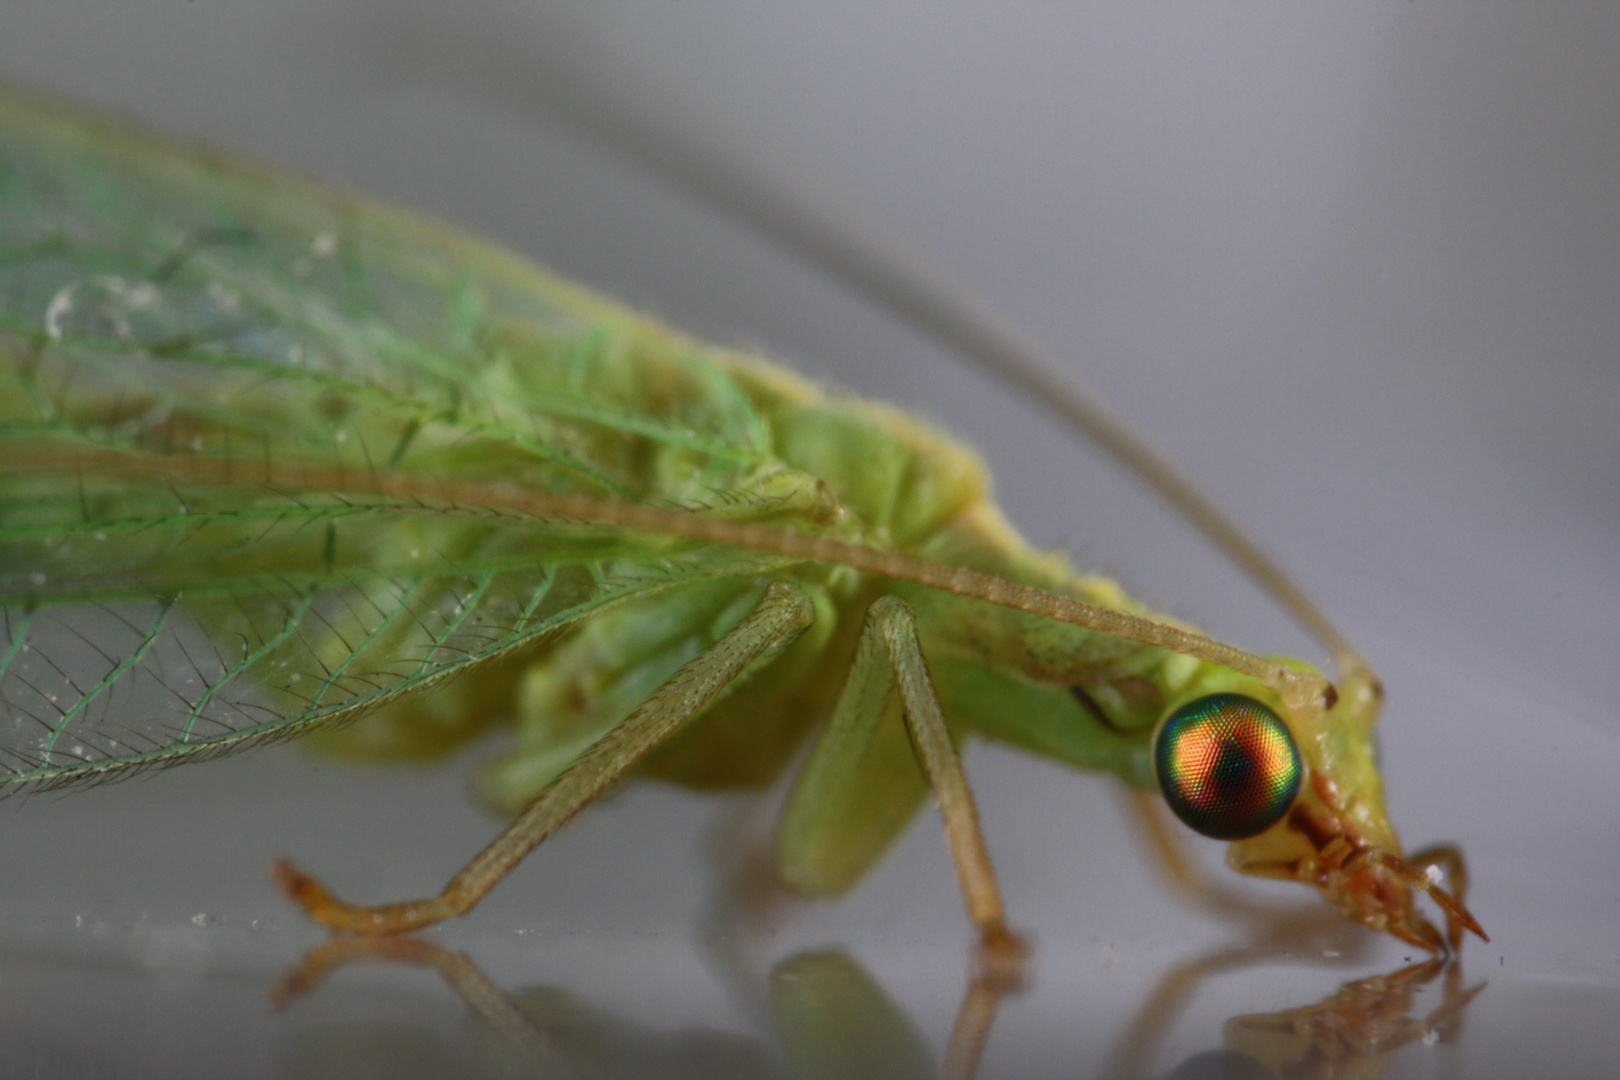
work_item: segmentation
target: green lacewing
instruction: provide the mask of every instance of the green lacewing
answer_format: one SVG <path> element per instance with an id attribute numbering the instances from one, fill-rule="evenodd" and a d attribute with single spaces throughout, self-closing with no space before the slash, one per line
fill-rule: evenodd
<path id="1" fill-rule="evenodd" d="M 1210 639 L 1025 542 L 990 501 L 984 468 L 972 452 L 897 408 L 828 393 L 765 358 L 699 343 L 499 250 L 390 209 L 8 91 L 0 100 L 0 762 L 12 790 L 99 781 L 315 731 L 336 750 L 374 758 L 437 756 L 508 721 L 513 748 L 482 775 L 480 794 L 518 819 L 437 898 L 378 907 L 348 906 L 287 865 L 280 880 L 317 920 L 342 930 L 401 931 L 465 911 L 528 851 L 623 775 L 634 773 L 701 788 L 759 787 L 776 781 L 808 746 L 778 838 L 779 871 L 801 893 L 840 894 L 861 877 L 930 796 L 940 804 L 971 917 L 989 945 L 1013 944 L 958 753 L 968 739 L 1000 741 L 1149 790 L 1174 785 L 1182 820 L 1231 843 L 1235 869 L 1312 884 L 1351 918 L 1435 952 L 1447 946 L 1413 901 L 1425 891 L 1445 909 L 1451 946 L 1478 924 L 1437 882 L 1442 866 L 1461 879 L 1461 855 L 1447 847 L 1405 857 L 1386 819 L 1370 735 L 1380 698 L 1376 677 L 1289 585 L 1191 493 L 1178 502 L 1314 628 L 1337 656 L 1337 687 L 1304 663 L 1263 658 Z M 1139 453 L 1133 463 L 1163 488 L 1162 468 Z"/>

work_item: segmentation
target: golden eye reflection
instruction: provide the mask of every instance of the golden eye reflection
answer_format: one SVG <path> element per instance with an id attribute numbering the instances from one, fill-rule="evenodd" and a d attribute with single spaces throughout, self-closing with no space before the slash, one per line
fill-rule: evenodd
<path id="1" fill-rule="evenodd" d="M 1260 834 L 1281 818 L 1294 801 L 1304 768 L 1290 732 L 1275 712 L 1259 702 L 1243 695 L 1224 693 L 1199 698 L 1179 708 L 1164 721 L 1157 737 L 1154 753 L 1155 774 L 1171 810 L 1191 828 L 1211 838 L 1233 840 Z"/>

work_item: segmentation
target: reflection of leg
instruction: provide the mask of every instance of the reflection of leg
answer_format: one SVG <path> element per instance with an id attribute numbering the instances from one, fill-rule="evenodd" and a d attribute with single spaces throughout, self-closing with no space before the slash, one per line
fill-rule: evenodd
<path id="1" fill-rule="evenodd" d="M 799 954 L 776 964 L 770 975 L 770 998 L 788 1074 L 795 1077 L 882 1078 L 886 1080 L 920 1080 L 936 1075 L 924 1043 L 911 1021 L 856 961 L 838 950 Z"/>
<path id="2" fill-rule="evenodd" d="M 1224 1050 L 1194 1055 L 1205 1070 L 1189 1069 L 1189 1073 L 1216 1075 L 1217 1061 L 1230 1071 L 1245 1063 L 1256 1076 L 1318 1075 L 1324 1062 L 1331 1062 L 1333 1075 L 1381 1075 L 1383 1058 L 1402 1046 L 1418 1039 L 1446 1041 L 1461 1024 L 1464 1008 L 1484 989 L 1484 982 L 1464 991 L 1457 961 L 1434 958 L 1385 975 L 1342 983 L 1334 993 L 1312 1004 L 1271 1013 L 1234 1015 L 1224 1024 Z M 1098 1074 L 1106 1078 L 1145 1076 L 1158 1047 L 1190 999 L 1208 978 L 1298 955 L 1298 942 L 1278 941 L 1221 950 L 1177 966 L 1165 974 Z M 1417 992 L 1445 970 L 1442 1002 L 1421 1018 L 1409 1015 Z M 1233 1071 L 1218 1075 L 1249 1075 Z"/>
<path id="3" fill-rule="evenodd" d="M 761 997 L 759 985 L 764 963 L 754 954 L 765 947 L 784 908 L 796 899 L 780 882 L 769 835 L 761 835 L 752 827 L 759 816 L 760 800 L 749 800 L 719 825 L 710 844 L 716 855 L 718 890 L 700 934 L 711 969 L 727 990 L 735 1008 L 763 1029 L 777 1028 L 789 1057 L 797 1062 L 807 1052 L 802 1043 L 819 1039 L 837 1046 L 850 1044 L 852 1033 L 835 1022 L 829 997 L 841 991 L 849 998 L 876 1000 L 872 1008 L 843 1009 L 845 1014 L 859 1017 L 864 1031 L 885 1008 L 903 1021 L 905 1017 L 853 958 L 840 951 L 800 954 L 777 963 L 771 972 L 769 1001 Z M 971 1080 L 976 1074 L 1002 1000 L 1020 987 L 1004 970 L 984 966 L 970 978 L 952 1026 L 939 1075 L 947 1080 Z M 891 1047 L 908 1037 L 909 1023 L 896 1023 L 887 1041 Z M 894 1075 L 868 1070 L 869 1075 Z M 797 1071 L 793 1075 L 824 1075 Z"/>
<path id="4" fill-rule="evenodd" d="M 975 1075 L 1001 1000 L 1011 987 L 984 972 L 975 977 L 965 993 L 953 1025 L 942 1068 L 935 1073 L 921 1037 L 908 1017 L 854 959 L 839 950 L 799 954 L 777 964 L 770 975 L 770 996 L 776 1026 L 792 1077 L 881 1077 L 887 1080 L 940 1076 L 947 1080 L 971 1080 Z"/>
<path id="5" fill-rule="evenodd" d="M 1349 1075 L 1363 1060 L 1380 1066 L 1386 1056 L 1415 1040 L 1453 1042 L 1465 1008 L 1485 987 L 1485 982 L 1463 991 L 1459 963 L 1439 956 L 1386 975 L 1346 982 L 1332 995 L 1313 1005 L 1266 1014 L 1238 1015 L 1228 1020 L 1223 1028 L 1226 1047 L 1264 1064 L 1272 1075 L 1298 1075 L 1309 1071 L 1309 1066 L 1324 1061 L 1333 1061 L 1336 1074 Z M 1410 1015 L 1418 992 L 1445 969 L 1442 1002 L 1421 1017 Z"/>
<path id="6" fill-rule="evenodd" d="M 646 753 L 696 715 L 764 653 L 791 640 L 811 624 L 812 606 L 803 593 L 793 586 L 777 582 L 747 618 L 669 678 L 650 698 L 560 774 L 504 833 L 462 869 L 437 898 L 374 906 L 349 905 L 331 896 L 316 880 L 304 875 L 283 860 L 275 873 L 284 890 L 316 921 L 335 930 L 363 933 L 393 933 L 414 929 L 469 910 L 528 853 L 628 771 Z"/>
<path id="7" fill-rule="evenodd" d="M 967 987 L 952 1026 L 941 1072 L 943 1080 L 971 1080 L 975 1077 L 1003 998 L 1020 990 L 1023 984 L 1021 971 L 1008 965 L 981 964 Z"/>
<path id="8" fill-rule="evenodd" d="M 1147 1075 L 1152 1058 L 1205 980 L 1224 973 L 1274 961 L 1291 953 L 1293 943 L 1270 942 L 1222 949 L 1173 966 L 1162 975 L 1130 1024 L 1126 1027 L 1098 1075 L 1110 1079 Z M 1346 925 L 1342 919 L 1334 915 L 1333 924 Z"/>
<path id="9" fill-rule="evenodd" d="M 535 1075 L 558 1078 L 575 1076 L 550 1038 L 503 993 L 468 956 L 414 937 L 368 935 L 333 937 L 308 951 L 298 967 L 284 976 L 270 994 L 272 1007 L 279 1011 L 289 1006 L 294 998 L 309 993 L 338 967 L 358 962 L 390 962 L 435 968 L 462 1000 L 527 1061 Z"/>
<path id="10" fill-rule="evenodd" d="M 1269 907 L 1222 888 L 1194 866 L 1169 825 L 1169 815 L 1155 793 L 1132 791 L 1126 796 L 1126 804 L 1176 890 L 1207 911 L 1246 923 L 1252 933 L 1244 944 L 1222 949 L 1172 966 L 1163 975 L 1113 1049 L 1100 1076 L 1134 1077 L 1147 1074 L 1152 1056 L 1189 1003 L 1208 978 L 1289 957 L 1318 954 L 1353 963 L 1367 951 L 1371 938 L 1326 905 Z"/>

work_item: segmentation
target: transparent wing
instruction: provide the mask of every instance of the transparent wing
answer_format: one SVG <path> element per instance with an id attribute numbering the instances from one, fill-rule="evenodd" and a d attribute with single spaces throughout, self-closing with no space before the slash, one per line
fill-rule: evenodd
<path id="1" fill-rule="evenodd" d="M 733 369 L 679 338 L 504 255 L 400 215 L 0 91 L 0 783 L 60 784 L 224 750 L 333 721 L 533 643 L 613 602 L 707 577 L 760 574 L 784 560 L 702 547 L 581 522 L 535 521 L 465 503 L 429 505 L 256 483 L 254 464 L 417 474 L 452 481 L 517 483 L 777 519 L 813 498 L 814 482 L 770 457 L 765 423 Z M 202 474 L 160 465 L 200 459 L 226 467 Z M 108 458 L 160 464 L 140 469 L 106 468 Z"/>

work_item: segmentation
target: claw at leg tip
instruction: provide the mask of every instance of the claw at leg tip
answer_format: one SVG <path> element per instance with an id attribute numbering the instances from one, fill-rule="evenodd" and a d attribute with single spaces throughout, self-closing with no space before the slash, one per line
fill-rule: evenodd
<path id="1" fill-rule="evenodd" d="M 308 895 L 313 889 L 318 888 L 313 880 L 301 872 L 286 858 L 276 859 L 272 866 L 271 875 L 274 882 L 288 898 L 305 906 L 308 902 Z"/>
<path id="2" fill-rule="evenodd" d="M 1027 979 L 1031 965 L 1032 949 L 1027 939 L 1003 926 L 982 930 L 979 942 L 975 966 L 977 979 L 987 980 L 1005 992 L 1013 992 L 1022 988 Z"/>

